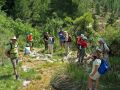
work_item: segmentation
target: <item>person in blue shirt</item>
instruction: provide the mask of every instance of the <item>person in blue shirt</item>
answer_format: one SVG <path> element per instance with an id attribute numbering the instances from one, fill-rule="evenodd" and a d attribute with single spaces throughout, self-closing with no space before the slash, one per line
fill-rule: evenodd
<path id="1" fill-rule="evenodd" d="M 62 47 L 64 47 L 65 39 L 65 37 L 64 32 L 62 28 L 60 28 L 60 30 L 58 34 L 59 35 L 60 45 Z"/>

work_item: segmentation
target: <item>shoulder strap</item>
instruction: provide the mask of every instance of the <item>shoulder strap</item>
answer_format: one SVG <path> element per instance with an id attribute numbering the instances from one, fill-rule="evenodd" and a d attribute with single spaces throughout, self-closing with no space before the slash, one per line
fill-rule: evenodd
<path id="1" fill-rule="evenodd" d="M 10 44 L 10 51 L 11 51 L 13 47 L 12 48 L 12 43 L 8 43 Z"/>
<path id="2" fill-rule="evenodd" d="M 105 52 L 105 48 L 103 43 L 103 58 L 104 56 Z"/>

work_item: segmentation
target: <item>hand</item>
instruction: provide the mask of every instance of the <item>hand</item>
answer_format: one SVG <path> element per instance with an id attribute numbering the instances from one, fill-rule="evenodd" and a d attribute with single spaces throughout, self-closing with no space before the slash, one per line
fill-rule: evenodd
<path id="1" fill-rule="evenodd" d="M 89 75 L 92 77 L 95 75 L 93 74 Z"/>

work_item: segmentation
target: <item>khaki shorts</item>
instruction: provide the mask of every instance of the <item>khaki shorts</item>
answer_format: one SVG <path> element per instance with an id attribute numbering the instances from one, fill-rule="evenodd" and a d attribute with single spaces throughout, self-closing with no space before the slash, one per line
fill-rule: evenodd
<path id="1" fill-rule="evenodd" d="M 100 75 L 97 71 L 94 76 L 91 76 L 91 74 L 88 76 L 93 80 L 95 80 L 99 78 L 100 76 Z"/>
<path id="2" fill-rule="evenodd" d="M 16 59 L 11 59 L 11 61 L 14 66 L 15 67 L 16 67 L 18 62 L 18 58 L 14 58 Z"/>

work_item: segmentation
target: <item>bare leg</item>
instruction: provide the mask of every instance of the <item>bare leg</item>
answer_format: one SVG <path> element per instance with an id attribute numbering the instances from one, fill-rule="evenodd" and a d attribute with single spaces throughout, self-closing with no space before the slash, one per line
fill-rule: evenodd
<path id="1" fill-rule="evenodd" d="M 89 90 L 92 90 L 93 86 L 92 87 L 93 83 L 93 81 L 89 76 L 88 79 L 88 86 Z"/>
<path id="2" fill-rule="evenodd" d="M 99 84 L 99 79 L 96 79 L 96 83 L 95 90 L 98 90 Z"/>
<path id="3" fill-rule="evenodd" d="M 18 79 L 18 75 L 16 63 L 16 62 L 15 58 L 14 60 L 11 60 L 13 67 L 14 72 L 16 79 Z"/>

